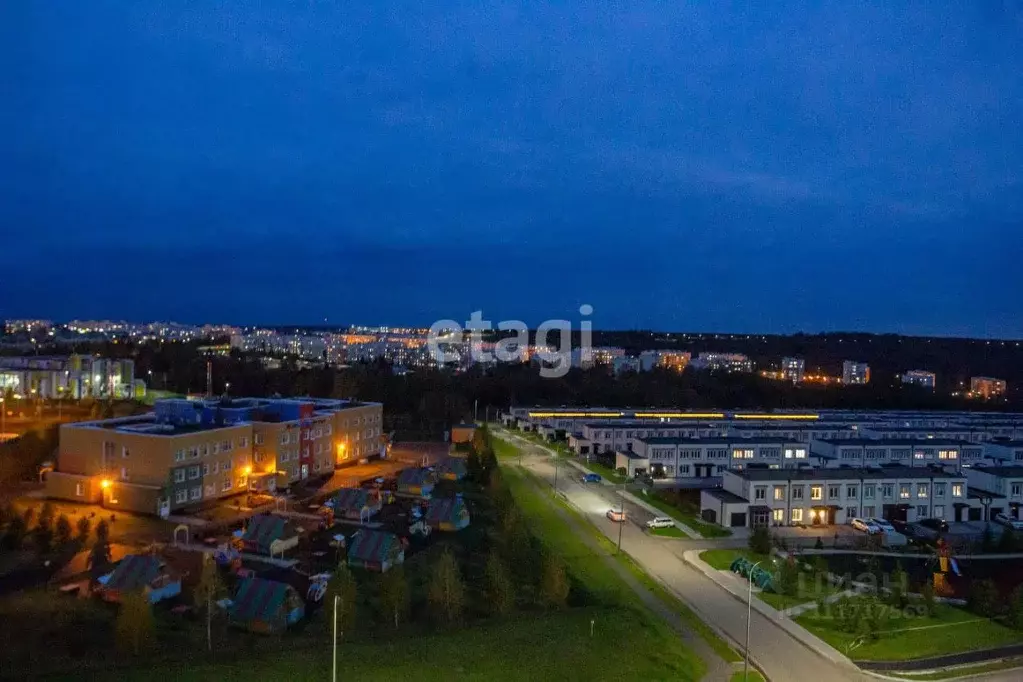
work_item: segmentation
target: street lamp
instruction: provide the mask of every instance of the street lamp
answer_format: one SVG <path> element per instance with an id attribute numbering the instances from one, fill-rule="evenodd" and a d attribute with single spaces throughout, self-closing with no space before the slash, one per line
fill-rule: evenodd
<path id="1" fill-rule="evenodd" d="M 751 612 L 753 573 L 762 560 L 753 564 L 749 571 L 748 580 L 748 606 L 746 636 L 744 663 L 744 682 L 748 682 L 749 647 L 750 633 Z"/>
<path id="2" fill-rule="evenodd" d="M 621 553 L 622 536 L 625 523 L 624 500 L 624 496 L 621 489 L 619 492 L 621 517 L 619 525 L 619 534 L 618 539 L 617 554 Z M 622 484 L 622 488 L 624 489 L 624 484 Z"/>

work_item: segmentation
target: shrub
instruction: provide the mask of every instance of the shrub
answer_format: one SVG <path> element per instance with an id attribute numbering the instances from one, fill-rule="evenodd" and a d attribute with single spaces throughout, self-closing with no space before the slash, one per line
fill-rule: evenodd
<path id="1" fill-rule="evenodd" d="M 983 579 L 974 582 L 969 593 L 967 603 L 969 610 L 981 616 L 988 618 L 993 618 L 998 613 L 998 601 L 999 597 L 997 588 L 992 580 L 988 579 Z"/>
<path id="2" fill-rule="evenodd" d="M 766 527 L 760 526 L 753 529 L 749 537 L 748 544 L 749 549 L 755 553 L 768 555 L 771 551 L 771 538 L 769 530 Z"/>
<path id="3" fill-rule="evenodd" d="M 564 564 L 557 555 L 549 554 L 545 557 L 539 593 L 542 604 L 547 607 L 560 608 L 566 604 L 570 588 Z"/>

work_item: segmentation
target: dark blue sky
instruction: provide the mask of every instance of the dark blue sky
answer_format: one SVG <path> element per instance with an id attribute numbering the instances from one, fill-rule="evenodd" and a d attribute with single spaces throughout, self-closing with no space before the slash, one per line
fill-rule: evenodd
<path id="1" fill-rule="evenodd" d="M 1023 2 L 909 2 L 629 3 L 337 2 L 257 3 L 252 2 L 4 2 L 0 8 L 0 231 L 0 313 L 7 316 L 171 318 L 187 321 L 422 323 L 481 310 L 491 319 L 578 318 L 578 305 L 591 303 L 595 327 L 779 332 L 842 329 L 1023 338 Z"/>

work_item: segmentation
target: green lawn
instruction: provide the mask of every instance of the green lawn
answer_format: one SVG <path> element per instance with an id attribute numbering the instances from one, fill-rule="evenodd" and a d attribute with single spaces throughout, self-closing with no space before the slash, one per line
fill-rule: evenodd
<path id="1" fill-rule="evenodd" d="M 452 679 L 490 681 L 584 679 L 666 679 L 697 680 L 704 667 L 665 626 L 657 626 L 652 617 L 630 609 L 597 607 L 553 613 L 536 613 L 453 632 L 384 643 L 341 643 L 338 652 L 338 674 L 340 679 L 398 682 L 411 679 L 444 682 Z M 180 681 L 329 680 L 331 675 L 331 649 L 326 641 L 320 650 L 299 650 L 271 656 L 250 657 L 227 663 L 202 663 L 202 652 L 196 652 L 193 663 L 179 666 L 151 666 L 120 671 L 97 679 L 149 681 L 155 678 Z"/>
<path id="2" fill-rule="evenodd" d="M 606 466 L 595 461 L 588 463 L 580 462 L 591 471 L 600 475 L 604 478 L 614 483 L 624 483 L 627 479 L 627 477 L 621 475 L 609 467 Z"/>
<path id="3" fill-rule="evenodd" d="M 649 529 L 648 533 L 655 536 L 679 538 L 688 538 L 690 537 L 674 525 L 670 527 Z"/>
<path id="4" fill-rule="evenodd" d="M 746 549 L 714 549 L 701 552 L 699 558 L 717 570 L 729 570 L 732 563 L 736 558 L 743 557 L 751 561 L 756 562 L 761 561 L 765 567 L 771 562 L 771 557 L 766 555 L 758 554 Z"/>
<path id="5" fill-rule="evenodd" d="M 1023 667 L 1023 659 L 1017 658 L 1012 658 L 974 665 L 947 668 L 940 671 L 920 674 L 906 673 L 890 673 L 894 675 L 909 680 L 931 681 L 951 679 L 991 672 L 1014 669 Z"/>
<path id="6" fill-rule="evenodd" d="M 519 456 L 519 448 L 510 442 L 503 439 L 495 435 L 492 439 L 492 442 L 495 454 L 499 459 L 506 458 L 514 458 Z"/>
<path id="7" fill-rule="evenodd" d="M 756 682 L 764 682 L 764 677 L 756 670 L 750 669 L 747 676 L 743 671 L 736 672 L 730 677 L 730 682 Z"/>
<path id="8" fill-rule="evenodd" d="M 849 647 L 857 638 L 853 635 L 839 630 L 835 619 L 831 613 L 820 614 L 814 609 L 796 618 L 797 622 L 842 652 L 857 660 L 906 660 L 996 647 L 1023 641 L 1023 633 L 976 616 L 960 608 L 939 604 L 934 618 L 906 614 L 916 609 L 899 611 L 890 608 L 876 640 L 865 642 L 854 648 Z"/>
<path id="9" fill-rule="evenodd" d="M 728 529 L 717 525 L 705 522 L 696 515 L 685 511 L 654 495 L 646 495 L 641 493 L 636 495 L 649 504 L 657 508 L 696 531 L 705 538 L 718 538 L 731 536 L 732 532 Z"/>

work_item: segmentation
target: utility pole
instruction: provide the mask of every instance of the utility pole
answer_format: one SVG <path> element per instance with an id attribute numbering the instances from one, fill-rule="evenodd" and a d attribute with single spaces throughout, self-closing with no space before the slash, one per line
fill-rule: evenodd
<path id="1" fill-rule="evenodd" d="M 212 398 L 212 360 L 208 358 L 206 366 L 206 376 L 207 388 L 206 394 L 207 399 Z"/>
<path id="2" fill-rule="evenodd" d="M 555 495 L 557 493 L 558 473 L 559 468 L 558 466 L 559 462 L 556 452 L 553 457 L 554 457 L 555 467 L 554 490 Z"/>
<path id="3" fill-rule="evenodd" d="M 625 522 L 624 500 L 624 496 L 620 495 L 622 491 L 619 491 L 620 498 L 620 502 L 621 518 L 619 525 L 619 532 L 618 539 L 617 554 L 621 554 L 621 549 L 623 529 Z"/>
<path id="4" fill-rule="evenodd" d="M 477 421 L 478 417 L 478 399 L 474 401 L 474 406 L 473 419 L 474 423 Z"/>
<path id="5" fill-rule="evenodd" d="M 744 663 L 744 682 L 748 682 L 749 654 L 750 627 L 751 617 L 752 584 L 754 572 L 758 565 L 763 562 L 758 561 L 750 568 L 748 576 L 748 606 L 746 636 Z"/>
<path id="6" fill-rule="evenodd" d="M 333 682 L 337 682 L 337 616 L 339 600 L 339 595 L 335 594 L 334 597 L 333 632 L 333 654 L 332 677 Z"/>

